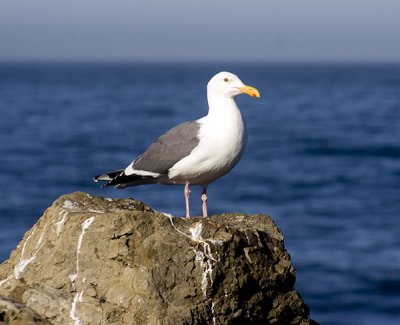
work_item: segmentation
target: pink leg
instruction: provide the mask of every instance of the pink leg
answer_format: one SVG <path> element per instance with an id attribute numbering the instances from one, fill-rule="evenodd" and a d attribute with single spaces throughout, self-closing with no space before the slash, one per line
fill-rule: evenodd
<path id="1" fill-rule="evenodd" d="M 203 214 L 203 218 L 206 218 L 208 216 L 207 209 L 207 197 L 206 193 L 207 187 L 203 187 L 203 190 L 201 198 L 202 202 L 202 208 Z"/>
<path id="2" fill-rule="evenodd" d="M 187 182 L 185 183 L 184 192 L 185 197 L 186 213 L 186 218 L 190 218 L 189 205 L 189 197 L 190 195 L 189 182 Z"/>

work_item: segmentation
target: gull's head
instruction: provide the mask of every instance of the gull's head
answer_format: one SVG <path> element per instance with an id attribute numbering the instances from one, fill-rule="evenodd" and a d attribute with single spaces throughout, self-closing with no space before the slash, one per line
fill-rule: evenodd
<path id="1" fill-rule="evenodd" d="M 259 91 L 255 88 L 251 86 L 245 85 L 239 78 L 239 77 L 232 73 L 223 71 L 219 73 L 212 77 L 207 86 L 207 90 L 208 94 L 214 96 L 218 96 L 232 98 L 240 94 L 246 94 L 252 97 L 260 97 Z"/>

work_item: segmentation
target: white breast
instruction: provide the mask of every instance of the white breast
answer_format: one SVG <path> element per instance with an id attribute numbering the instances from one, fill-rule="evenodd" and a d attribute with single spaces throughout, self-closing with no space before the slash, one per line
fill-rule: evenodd
<path id="1" fill-rule="evenodd" d="M 175 182 L 182 183 L 188 181 L 193 184 L 206 185 L 230 171 L 241 157 L 246 145 L 247 139 L 247 135 L 244 122 L 240 112 L 233 100 L 229 104 L 221 105 L 218 110 L 210 110 L 209 114 L 198 121 L 201 125 L 199 136 L 200 141 L 198 146 L 186 157 L 172 167 L 169 172 L 169 178 Z"/>

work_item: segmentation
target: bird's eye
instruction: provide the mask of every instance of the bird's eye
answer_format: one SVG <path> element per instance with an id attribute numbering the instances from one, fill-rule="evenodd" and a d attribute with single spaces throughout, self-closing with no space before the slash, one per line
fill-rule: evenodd
<path id="1" fill-rule="evenodd" d="M 228 78 L 224 78 L 224 82 L 228 82 L 230 80 Z"/>

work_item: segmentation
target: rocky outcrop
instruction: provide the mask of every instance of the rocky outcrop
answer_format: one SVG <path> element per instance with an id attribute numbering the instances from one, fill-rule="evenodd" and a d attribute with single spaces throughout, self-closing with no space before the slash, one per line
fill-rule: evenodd
<path id="1" fill-rule="evenodd" d="M 264 215 L 222 214 L 208 219 L 182 219 L 159 213 L 139 202 L 131 199 L 111 199 L 96 197 L 83 193 L 75 193 L 58 198 L 26 235 L 8 259 L 0 266 L 0 295 L 5 296 L 10 308 L 2 313 L 0 302 L 0 315 L 10 315 L 10 309 L 19 307 L 43 323 L 60 324 L 310 324 L 308 308 L 294 288 L 295 272 L 283 244 L 283 237 L 271 219 Z"/>

